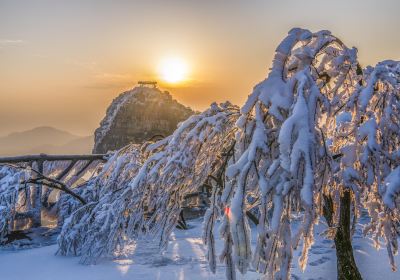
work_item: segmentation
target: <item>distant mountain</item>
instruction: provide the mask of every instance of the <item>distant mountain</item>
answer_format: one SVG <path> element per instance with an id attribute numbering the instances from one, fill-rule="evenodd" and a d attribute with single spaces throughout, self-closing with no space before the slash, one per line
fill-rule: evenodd
<path id="1" fill-rule="evenodd" d="M 46 153 L 49 154 L 63 154 L 86 153 L 90 153 L 93 146 L 93 136 L 81 137 L 62 130 L 51 127 L 44 126 L 25 131 L 12 133 L 7 136 L 0 138 L 0 156 L 7 156 Z"/>

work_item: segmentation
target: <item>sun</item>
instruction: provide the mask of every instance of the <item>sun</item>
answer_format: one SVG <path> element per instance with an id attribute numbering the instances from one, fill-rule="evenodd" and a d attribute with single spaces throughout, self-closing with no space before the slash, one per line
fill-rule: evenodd
<path id="1" fill-rule="evenodd" d="M 183 81 L 187 78 L 188 68 L 187 63 L 182 59 L 178 57 L 170 57 L 161 61 L 160 65 L 159 66 L 159 73 L 162 79 L 166 82 L 171 83 L 178 83 Z"/>

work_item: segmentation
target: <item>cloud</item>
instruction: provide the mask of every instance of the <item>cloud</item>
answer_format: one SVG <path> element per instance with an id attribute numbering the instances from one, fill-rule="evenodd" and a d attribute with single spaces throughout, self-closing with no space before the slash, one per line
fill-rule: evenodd
<path id="1" fill-rule="evenodd" d="M 76 66 L 80 68 L 83 68 L 88 70 L 95 71 L 96 69 L 97 63 L 92 61 L 90 62 L 86 61 L 82 61 L 74 59 L 65 59 L 65 63 L 71 65 Z"/>
<path id="2" fill-rule="evenodd" d="M 93 77 L 94 81 L 86 86 L 84 86 L 88 88 L 103 89 L 115 89 L 126 88 L 130 87 L 136 83 L 136 80 L 129 74 L 106 73 L 101 73 L 99 74 L 95 74 Z"/>
<path id="3" fill-rule="evenodd" d="M 15 47 L 23 45 L 26 43 L 24 40 L 18 40 L 4 39 L 0 39 L 0 48 L 9 47 Z"/>
<path id="4" fill-rule="evenodd" d="M 109 73 L 102 73 L 94 76 L 96 79 L 107 80 L 115 81 L 118 80 L 126 80 L 131 78 L 131 76 L 127 74 L 123 74 Z"/>

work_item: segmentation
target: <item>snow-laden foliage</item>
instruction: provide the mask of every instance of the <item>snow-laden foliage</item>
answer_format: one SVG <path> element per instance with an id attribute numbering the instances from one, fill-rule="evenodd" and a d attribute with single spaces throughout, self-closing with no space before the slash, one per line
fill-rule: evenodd
<path id="1" fill-rule="evenodd" d="M 126 215 L 121 211 L 122 205 L 118 206 L 121 201 L 117 202 L 118 198 L 126 189 L 127 184 L 136 176 L 139 169 L 143 163 L 147 153 L 141 149 L 141 146 L 132 144 L 121 149 L 113 154 L 104 166 L 99 174 L 84 185 L 79 188 L 79 194 L 88 202 L 83 207 L 79 202 L 67 195 L 62 196 L 59 201 L 60 207 L 59 219 L 64 221 L 63 229 L 59 237 L 60 252 L 63 254 L 70 254 L 79 255 L 84 250 L 92 259 L 102 255 L 104 250 L 108 250 L 108 246 L 100 246 L 103 248 L 92 248 L 92 242 L 99 244 L 106 244 L 110 241 L 107 233 L 115 230 L 115 234 L 118 238 L 123 236 L 119 228 L 115 227 L 119 219 L 124 220 Z"/>
<path id="2" fill-rule="evenodd" d="M 16 210 L 18 199 L 19 188 L 20 188 L 19 182 L 26 177 L 25 176 L 24 172 L 16 170 L 10 167 L 6 166 L 0 166 L 0 230 L 0 244 L 6 241 L 5 238 L 12 228 L 13 223 L 15 218 Z"/>
<path id="3" fill-rule="evenodd" d="M 100 176 L 88 183 L 88 188 L 95 188 L 99 190 L 98 196 L 86 205 L 74 211 L 70 217 L 66 220 L 59 238 L 60 254 L 65 255 L 81 255 L 81 263 L 94 263 L 100 258 L 123 253 L 125 245 L 129 244 L 141 236 L 148 234 L 159 237 L 161 247 L 165 246 L 172 230 L 177 223 L 185 195 L 195 192 L 207 179 L 214 171 L 218 171 L 223 163 L 222 152 L 233 143 L 233 128 L 239 114 L 239 109 L 228 102 L 220 105 L 212 104 L 210 108 L 201 114 L 195 115 L 180 124 L 177 130 L 170 136 L 156 143 L 146 143 L 140 149 L 136 146 L 129 146 L 119 151 L 109 161 Z"/>
<path id="4" fill-rule="evenodd" d="M 400 62 L 390 61 L 383 61 L 372 68 L 368 68 L 365 72 L 365 85 L 359 93 L 360 107 L 359 115 L 355 122 L 359 123 L 356 136 L 357 144 L 357 153 L 359 160 L 359 177 L 362 182 L 363 202 L 371 217 L 371 224 L 364 229 L 365 233 L 371 232 L 377 248 L 380 246 L 379 238 L 383 236 L 393 270 L 397 270 L 393 257 L 398 251 L 398 237 L 400 233 L 400 110 Z"/>
<path id="5" fill-rule="evenodd" d="M 277 48 L 271 71 L 267 79 L 257 85 L 241 110 L 241 116 L 236 124 L 238 129 L 234 153 L 226 172 L 226 185 L 221 196 L 219 208 L 225 209 L 221 231 L 226 244 L 220 258 L 226 262 L 228 279 L 235 279 L 235 267 L 244 275 L 251 264 L 261 273 L 266 274 L 269 279 L 289 279 L 293 250 L 302 241 L 303 250 L 299 260 L 302 267 L 306 266 L 308 250 L 313 242 L 313 227 L 322 211 L 322 193 L 327 192 L 333 193 L 334 197 L 339 193 L 341 185 L 341 177 L 328 172 L 336 166 L 332 159 L 332 155 L 338 147 L 329 144 L 335 140 L 337 126 L 335 118 L 342 111 L 352 108 L 352 94 L 359 85 L 357 71 L 356 50 L 347 48 L 336 38 L 326 31 L 315 33 L 300 29 L 293 29 Z M 246 211 L 253 203 L 258 198 L 259 212 L 258 236 L 256 248 L 251 248 L 249 223 L 246 216 Z M 297 230 L 292 232 L 291 222 L 293 214 L 303 213 L 303 222 Z"/>
<path id="6" fill-rule="evenodd" d="M 64 161 L 44 162 L 44 174 L 50 178 L 58 178 L 68 187 L 87 201 L 91 201 L 91 189 L 86 187 L 88 179 L 97 176 L 99 171 L 103 169 L 103 163 L 98 161 L 94 161 L 91 163 L 85 160 L 82 160 L 75 163 L 69 172 L 67 172 L 63 177 L 62 174 L 72 162 Z M 57 212 L 58 224 L 62 225 L 66 217 L 68 217 L 72 211 L 81 205 L 81 202 L 67 193 L 61 192 L 52 188 L 44 186 L 44 189 L 42 193 L 42 202 L 46 205 L 51 194 L 56 194 L 54 212 Z M 58 177 L 62 176 L 62 178 Z"/>
<path id="7" fill-rule="evenodd" d="M 59 181 L 69 188 L 75 188 L 85 180 L 84 177 L 89 177 L 95 174 L 102 164 L 97 161 L 90 163 L 84 160 L 74 163 L 74 167 L 63 175 L 63 173 L 71 163 L 70 161 L 65 161 L 43 162 L 43 172 L 37 173 L 39 169 L 36 162 L 30 166 L 24 162 L 17 165 L 0 165 L 0 244 L 8 241 L 4 238 L 12 231 L 29 227 L 38 219 L 40 224 L 42 209 L 54 212 L 60 212 L 59 223 L 62 223 L 66 212 L 64 208 L 72 208 L 81 203 L 69 194 L 65 194 L 56 189 L 45 185 L 32 183 L 32 181 L 42 175 L 48 178 L 56 180 L 59 176 Z M 77 193 L 84 191 L 78 188 Z M 78 176 L 79 171 L 83 172 Z"/>
<path id="8" fill-rule="evenodd" d="M 300 266 L 304 269 L 307 262 L 308 251 L 313 242 L 313 228 L 321 215 L 326 217 L 330 228 L 326 236 L 334 237 L 335 231 L 339 226 L 339 201 L 344 192 L 350 191 L 353 203 L 353 223 L 356 223 L 360 210 L 367 207 L 372 222 L 365 232 L 372 232 L 377 245 L 380 237 L 384 237 L 393 271 L 396 269 L 392 255 L 397 253 L 399 231 L 399 202 L 400 182 L 397 153 L 399 148 L 399 63 L 391 61 L 382 62 L 372 69 L 367 69 L 364 78 L 357 62 L 355 49 L 349 49 L 339 40 L 326 31 L 311 34 L 308 30 L 292 29 L 285 40 L 278 46 L 271 71 L 267 79 L 256 86 L 243 107 L 237 125 L 236 143 L 233 157 L 226 172 L 226 186 L 220 198 L 219 208 L 225 209 L 221 234 L 225 241 L 225 248 L 220 256 L 227 266 L 227 279 L 235 279 L 235 267 L 244 274 L 251 265 L 270 279 L 289 279 L 293 249 L 302 244 L 302 254 L 299 259 Z M 245 214 L 255 198 L 259 199 L 259 223 L 257 227 L 258 238 L 256 247 L 251 249 L 249 224 Z M 302 225 L 293 233 L 291 223 L 297 214 L 302 214 Z M 326 210 L 330 207 L 332 217 L 326 216 Z M 208 257 L 214 270 L 213 257 Z M 208 250 L 214 255 L 214 248 Z"/>

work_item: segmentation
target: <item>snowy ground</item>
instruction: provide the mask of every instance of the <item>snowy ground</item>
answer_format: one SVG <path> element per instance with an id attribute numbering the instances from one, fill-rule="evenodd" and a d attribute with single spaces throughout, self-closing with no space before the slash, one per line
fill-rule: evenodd
<path id="1" fill-rule="evenodd" d="M 209 272 L 205 256 L 206 252 L 201 239 L 202 226 L 201 219 L 188 221 L 192 228 L 186 231 L 176 230 L 172 237 L 166 254 L 161 255 L 154 253 L 153 246 L 146 246 L 138 250 L 133 257 L 114 261 L 105 261 L 96 265 L 86 266 L 78 264 L 80 258 L 54 256 L 58 246 L 54 245 L 33 249 L 10 251 L 6 250 L 0 251 L 0 280 L 66 280 L 70 279 L 77 280 L 116 280 L 127 279 L 132 280 L 141 279 L 180 279 L 224 279 L 225 268 L 219 264 L 216 275 Z M 360 230 L 354 236 L 354 244 L 356 260 L 365 280 L 373 280 L 380 279 L 391 280 L 400 279 L 400 272 L 392 272 L 388 263 L 388 258 L 384 249 L 377 251 L 371 246 L 371 241 L 360 237 Z M 306 279 L 311 280 L 336 279 L 336 256 L 331 241 L 318 239 L 311 250 L 308 265 L 304 273 L 299 270 L 297 263 L 299 252 L 295 252 L 295 258 L 292 273 L 292 279 Z M 262 279 L 259 275 L 251 271 L 244 276 L 238 275 L 238 279 Z M 217 251 L 221 249 L 222 244 L 218 239 L 217 244 Z M 396 263 L 400 266 L 400 257 L 396 256 Z M 322 230 L 322 224 L 317 230 Z"/>

